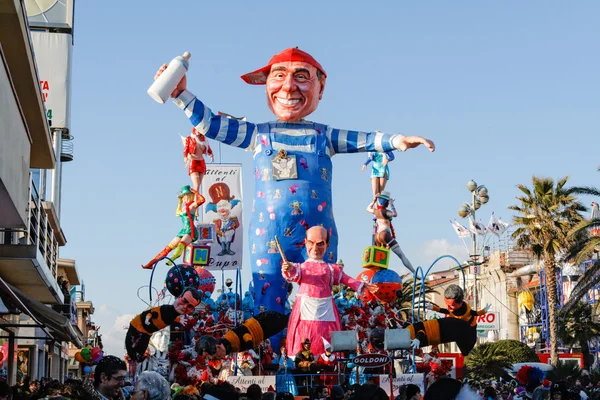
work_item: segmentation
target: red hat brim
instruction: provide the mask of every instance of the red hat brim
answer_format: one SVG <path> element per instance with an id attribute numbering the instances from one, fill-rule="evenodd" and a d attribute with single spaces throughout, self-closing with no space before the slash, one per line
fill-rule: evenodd
<path id="1" fill-rule="evenodd" d="M 271 59 L 267 65 L 261 68 L 243 75 L 241 77 L 247 84 L 259 85 L 266 84 L 267 78 L 270 72 L 271 66 L 274 64 L 284 62 L 306 62 L 319 70 L 323 75 L 327 76 L 322 66 L 309 54 L 297 48 L 288 48 L 274 56 Z"/>

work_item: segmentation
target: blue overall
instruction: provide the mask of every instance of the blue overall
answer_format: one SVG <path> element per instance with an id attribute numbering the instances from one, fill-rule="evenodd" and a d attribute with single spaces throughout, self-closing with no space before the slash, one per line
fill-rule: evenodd
<path id="1" fill-rule="evenodd" d="M 331 176 L 332 164 L 327 152 L 327 138 L 323 133 L 312 136 L 298 136 L 293 138 L 314 149 L 313 153 L 287 150 L 288 157 L 295 156 L 298 175 L 297 179 L 273 180 L 271 161 L 279 152 L 272 145 L 278 134 L 271 131 L 274 127 L 294 128 L 294 123 L 273 122 L 257 125 L 261 148 L 255 155 L 255 192 L 249 236 L 255 295 L 255 306 L 284 313 L 287 291 L 287 283 L 283 278 L 281 272 L 282 261 L 279 252 L 273 250 L 271 242 L 277 235 L 289 261 L 294 262 L 303 262 L 307 257 L 303 243 L 307 227 L 322 225 L 330 232 L 330 243 L 324 259 L 331 262 L 337 262 L 337 232 L 333 216 Z M 319 124 L 312 123 L 312 129 L 324 131 Z M 271 287 L 264 287 L 267 281 Z"/>

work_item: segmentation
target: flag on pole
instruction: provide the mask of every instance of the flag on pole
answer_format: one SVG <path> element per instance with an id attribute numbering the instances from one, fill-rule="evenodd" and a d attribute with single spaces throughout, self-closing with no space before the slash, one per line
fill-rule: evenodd
<path id="1" fill-rule="evenodd" d="M 454 222 L 450 221 L 458 237 L 461 238 L 469 237 L 470 235 L 470 231 L 464 226 L 457 221 L 455 220 Z"/>
<path id="2" fill-rule="evenodd" d="M 481 235 L 482 236 L 486 234 L 486 229 L 485 225 L 480 222 L 476 221 L 472 218 L 469 218 L 470 223 L 469 224 L 469 231 L 477 235 Z"/>
<path id="3" fill-rule="evenodd" d="M 487 227 L 488 231 L 493 234 L 499 237 L 503 231 L 502 228 L 503 228 L 498 222 L 495 217 L 493 211 Z"/>
<path id="4" fill-rule="evenodd" d="M 502 218 L 499 218 L 497 222 L 499 224 L 500 228 L 499 233 L 498 231 L 498 236 L 500 236 L 507 230 L 510 225 L 509 223 L 503 221 Z"/>

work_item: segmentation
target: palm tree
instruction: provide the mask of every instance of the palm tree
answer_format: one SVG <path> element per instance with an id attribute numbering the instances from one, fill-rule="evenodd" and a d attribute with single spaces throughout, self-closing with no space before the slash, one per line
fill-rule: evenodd
<path id="1" fill-rule="evenodd" d="M 504 349 L 492 343 L 485 343 L 475 347 L 465 359 L 465 367 L 470 378 L 480 380 L 484 379 L 499 378 L 506 374 L 505 370 L 511 368 L 512 364 L 510 360 L 508 352 Z"/>
<path id="2" fill-rule="evenodd" d="M 412 310 L 413 306 L 412 304 L 413 288 L 415 288 L 414 279 L 411 274 L 406 274 L 401 276 L 403 284 L 401 291 L 397 291 L 398 298 L 394 301 L 393 306 L 400 310 L 398 314 L 401 319 L 405 321 L 412 319 Z M 430 294 L 435 293 L 439 293 L 433 289 L 428 281 L 424 281 L 424 290 L 425 294 Z M 418 301 L 418 292 L 421 288 L 422 280 L 418 278 L 416 286 L 417 293 L 415 293 L 415 301 Z M 420 309 L 424 309 L 423 304 Z"/>
<path id="3" fill-rule="evenodd" d="M 558 365 L 558 331 L 556 310 L 557 306 L 556 256 L 571 246 L 571 240 L 568 234 L 571 230 L 582 218 L 579 212 L 587 210 L 573 195 L 572 190 L 564 187 L 569 177 L 561 178 L 555 185 L 553 179 L 547 178 L 533 177 L 531 191 L 527 186 L 520 184 L 516 186 L 525 195 L 517 197 L 519 204 L 508 207 L 518 213 L 513 218 L 513 224 L 517 227 L 512 236 L 517 242 L 517 247 L 530 249 L 536 257 L 544 262 L 546 275 L 546 290 L 547 290 L 551 361 L 552 365 Z"/>
<path id="4" fill-rule="evenodd" d="M 591 287 L 598 285 L 600 282 L 600 261 L 598 254 L 600 251 L 600 235 L 591 233 L 593 229 L 597 232 L 600 228 L 600 219 L 597 214 L 598 208 L 597 203 L 592 203 L 593 210 L 591 218 L 580 222 L 571 230 L 570 235 L 574 240 L 574 244 L 569 250 L 568 256 L 577 265 L 591 258 L 596 254 L 596 261 L 591 265 L 587 269 L 574 288 L 568 301 L 563 307 L 567 311 L 574 307 L 587 293 Z M 590 195 L 600 196 L 598 189 L 587 187 L 576 187 L 572 189 L 574 193 Z"/>
<path id="5" fill-rule="evenodd" d="M 588 303 L 580 302 L 568 312 L 560 311 L 561 323 L 559 326 L 559 336 L 564 345 L 579 345 L 584 358 L 584 368 L 589 369 L 590 365 L 590 358 L 589 341 L 600 336 L 600 324 L 594 319 L 594 315 L 592 311 L 592 306 Z"/>

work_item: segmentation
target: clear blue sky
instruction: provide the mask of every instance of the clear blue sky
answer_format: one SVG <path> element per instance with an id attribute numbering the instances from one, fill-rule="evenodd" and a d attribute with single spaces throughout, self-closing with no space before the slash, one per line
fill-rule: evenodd
<path id="1" fill-rule="evenodd" d="M 181 227 L 174 213 L 178 188 L 190 182 L 181 157 L 182 147 L 178 135 L 188 135 L 191 124 L 174 104 L 158 105 L 145 93 L 160 65 L 187 50 L 192 54 L 187 86 L 212 109 L 261 122 L 275 119 L 266 105 L 264 87 L 246 85 L 238 76 L 265 65 L 271 56 L 284 48 L 297 46 L 311 53 L 329 73 L 323 101 L 310 119 L 341 128 L 421 135 L 435 140 L 437 151 L 432 154 L 422 147 L 399 155 L 392 164 L 389 186 L 400 214 L 394 221 L 400 244 L 413 264 L 428 265 L 439 255 L 449 252 L 464 259 L 462 248 L 449 223 L 461 203 L 470 199 L 465 184 L 471 178 L 489 187 L 491 202 L 478 213 L 486 223 L 492 211 L 509 221 L 508 205 L 514 204 L 518 183 L 530 184 L 532 174 L 556 177 L 571 175 L 571 184 L 600 186 L 597 167 L 600 120 L 600 55 L 598 51 L 600 3 L 590 1 L 414 2 L 350 2 L 114 1 L 76 3 L 72 98 L 72 133 L 75 137 L 75 160 L 64 167 L 62 225 L 68 241 L 60 256 L 74 258 L 86 285 L 86 297 L 94 303 L 107 351 L 122 357 L 124 330 L 130 318 L 146 307 L 136 296 L 137 287 L 148 284 L 149 272 L 140 268 L 165 246 Z M 370 243 L 371 218 L 364 210 L 372 198 L 368 173 L 359 173 L 365 155 L 334 156 L 334 208 L 340 236 L 339 252 L 351 276 L 359 274 L 361 250 Z M 244 168 L 245 222 L 249 222 L 253 184 L 251 153 L 222 145 L 217 160 L 242 163 Z M 243 272 L 245 288 L 251 275 L 247 256 Z"/>

